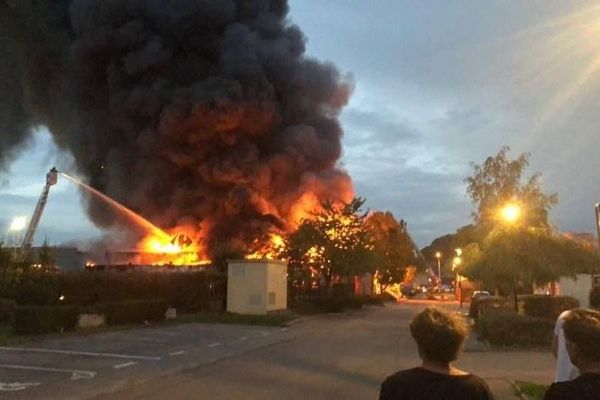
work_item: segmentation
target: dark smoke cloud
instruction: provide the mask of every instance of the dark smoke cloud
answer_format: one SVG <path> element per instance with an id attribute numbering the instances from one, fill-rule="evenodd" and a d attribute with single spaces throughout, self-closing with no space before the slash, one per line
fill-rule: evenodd
<path id="1" fill-rule="evenodd" d="M 209 249 L 227 241 L 242 249 L 270 229 L 284 229 L 298 200 L 309 191 L 319 198 L 341 198 L 351 193 L 350 178 L 335 165 L 341 153 L 341 130 L 337 116 L 351 92 L 351 83 L 332 66 L 304 57 L 305 40 L 301 30 L 287 20 L 288 6 L 285 0 L 5 0 L 0 2 L 0 131 L 0 166 L 7 163 L 34 124 L 46 124 L 58 145 L 73 154 L 78 172 L 86 176 L 91 184 L 164 228 L 185 224 L 204 227 Z M 88 209 L 93 222 L 105 228 L 119 223 L 103 204 L 90 199 Z"/>

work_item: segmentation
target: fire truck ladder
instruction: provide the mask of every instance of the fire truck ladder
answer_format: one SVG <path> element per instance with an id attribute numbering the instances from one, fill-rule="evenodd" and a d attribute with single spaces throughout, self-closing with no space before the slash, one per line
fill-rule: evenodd
<path id="1" fill-rule="evenodd" d="M 43 189 L 30 222 L 22 243 L 21 248 L 22 253 L 26 254 L 31 248 L 33 240 L 49 195 L 50 187 L 56 184 L 58 173 L 57 169 L 54 167 L 46 174 L 46 183 Z"/>

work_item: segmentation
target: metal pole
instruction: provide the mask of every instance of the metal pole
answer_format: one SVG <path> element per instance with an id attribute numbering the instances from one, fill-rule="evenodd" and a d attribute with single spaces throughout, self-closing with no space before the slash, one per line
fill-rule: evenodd
<path id="1" fill-rule="evenodd" d="M 596 203 L 595 206 L 596 226 L 597 230 L 598 250 L 600 253 L 600 203 Z"/>
<path id="2" fill-rule="evenodd" d="M 439 280 L 438 285 L 441 289 L 442 282 L 441 271 L 440 261 L 440 258 L 438 256 L 437 260 L 438 264 L 438 276 Z"/>

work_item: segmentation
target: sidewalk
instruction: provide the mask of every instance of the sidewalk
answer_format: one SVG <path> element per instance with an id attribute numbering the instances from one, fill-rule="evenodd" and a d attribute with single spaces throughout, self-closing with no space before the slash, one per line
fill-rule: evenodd
<path id="1" fill-rule="evenodd" d="M 484 380 L 489 386 L 494 396 L 494 400 L 520 400 L 522 399 L 517 393 L 515 388 L 509 379 L 505 378 L 488 378 Z"/>

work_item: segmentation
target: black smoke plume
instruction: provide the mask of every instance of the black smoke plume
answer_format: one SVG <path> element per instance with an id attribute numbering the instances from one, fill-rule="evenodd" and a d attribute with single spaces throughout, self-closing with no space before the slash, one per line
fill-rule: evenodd
<path id="1" fill-rule="evenodd" d="M 164 229 L 184 224 L 203 229 L 208 249 L 213 250 L 224 242 L 241 249 L 271 229 L 285 229 L 299 200 L 308 192 L 318 199 L 347 197 L 352 191 L 349 176 L 335 165 L 341 154 L 341 128 L 337 117 L 351 91 L 351 83 L 333 66 L 304 56 L 305 39 L 301 31 L 287 19 L 288 4 L 283 0 L 1 0 L 0 11 L 0 169 L 12 159 L 34 125 L 46 125 L 59 147 L 73 154 L 77 169 L 94 187 L 130 207 Z M 89 215 L 98 226 L 107 227 L 120 223 L 104 205 L 90 197 L 88 204 Z"/>

